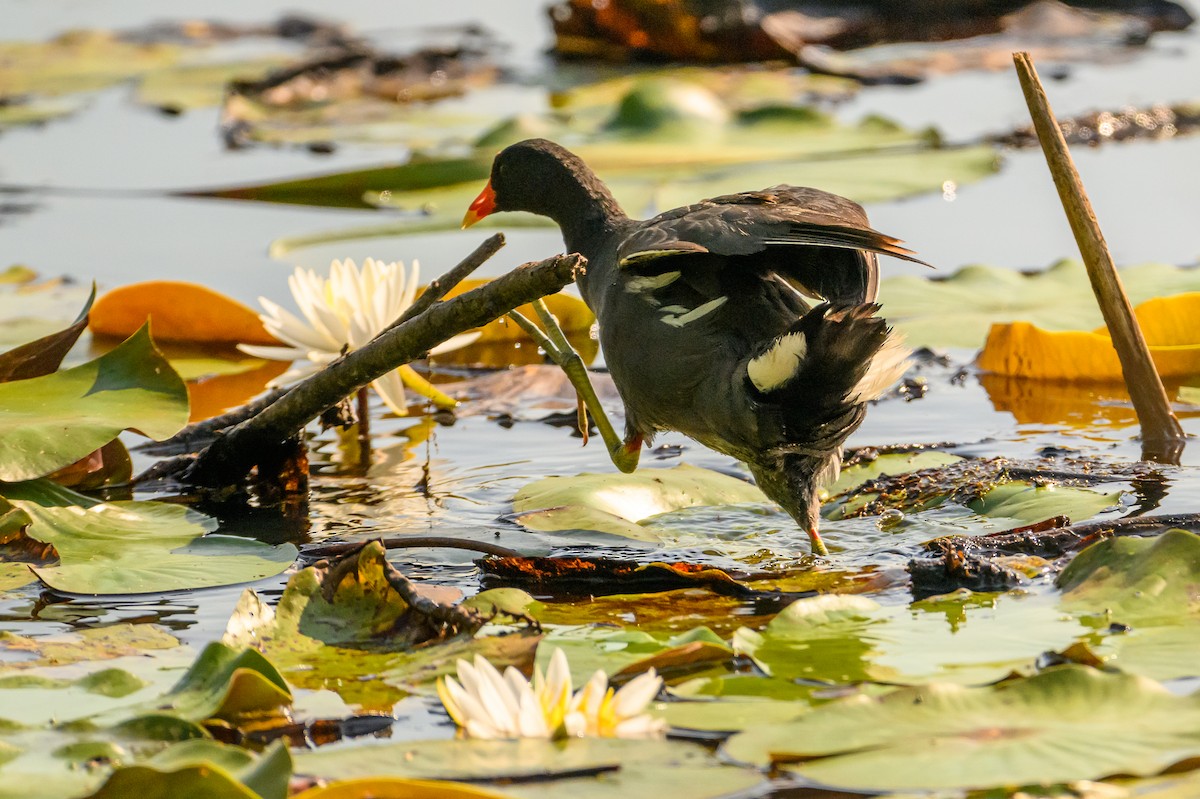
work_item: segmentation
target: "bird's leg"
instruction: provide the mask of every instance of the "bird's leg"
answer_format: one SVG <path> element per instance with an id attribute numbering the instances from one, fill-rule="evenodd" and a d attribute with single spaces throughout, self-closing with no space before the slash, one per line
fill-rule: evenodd
<path id="1" fill-rule="evenodd" d="M 810 540 L 813 553 L 820 556 L 828 556 L 829 552 L 815 525 L 808 528 L 807 532 Z"/>
<path id="2" fill-rule="evenodd" d="M 508 314 L 547 354 L 564 372 L 575 389 L 581 402 L 580 425 L 586 440 L 587 432 L 587 412 L 590 411 L 614 465 L 622 472 L 631 472 L 635 470 L 639 462 L 642 439 L 636 435 L 625 441 L 618 436 L 601 404 L 590 379 L 585 365 L 542 300 L 532 303 L 544 327 L 545 332 L 525 316 L 514 310 Z"/>

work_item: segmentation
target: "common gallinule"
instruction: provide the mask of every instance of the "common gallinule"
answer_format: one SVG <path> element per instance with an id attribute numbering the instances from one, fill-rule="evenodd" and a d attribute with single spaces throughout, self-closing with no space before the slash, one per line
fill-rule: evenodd
<path id="1" fill-rule="evenodd" d="M 826 551 L 818 534 L 819 488 L 839 474 L 843 442 L 862 423 L 867 402 L 878 397 L 904 372 L 908 350 L 877 313 L 877 252 L 920 263 L 898 240 L 873 230 L 859 204 L 821 190 L 782 185 L 759 191 L 715 197 L 641 221 L 628 218 L 603 182 L 575 155 L 553 142 L 536 138 L 509 146 L 495 158 L 489 182 L 465 215 L 464 227 L 496 211 L 525 211 L 549 217 L 560 227 L 567 249 L 587 257 L 586 273 L 577 279 L 582 296 L 597 317 L 604 357 L 625 405 L 625 446 L 609 446 L 615 464 L 625 472 L 635 469 L 641 445 L 661 430 L 674 430 L 747 463 L 759 486 L 807 531 L 817 552 Z"/>

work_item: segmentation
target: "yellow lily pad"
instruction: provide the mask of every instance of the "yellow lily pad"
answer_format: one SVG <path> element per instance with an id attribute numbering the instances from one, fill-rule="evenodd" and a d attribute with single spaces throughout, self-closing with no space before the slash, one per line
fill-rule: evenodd
<path id="1" fill-rule="evenodd" d="M 1105 327 L 1090 331 L 1048 331 L 1025 321 L 993 325 L 977 362 L 982 371 L 1018 377 L 1101 382 L 1122 380 L 1121 365 Z M 1165 378 L 1181 378 L 1200 373 L 1200 291 L 1167 297 L 1154 298 L 1138 305 L 1135 311 L 1157 370 Z"/>

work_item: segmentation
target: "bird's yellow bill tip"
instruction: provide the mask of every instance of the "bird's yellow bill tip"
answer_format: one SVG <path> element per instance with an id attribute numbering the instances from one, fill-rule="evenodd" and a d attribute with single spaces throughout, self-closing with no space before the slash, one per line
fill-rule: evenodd
<path id="1" fill-rule="evenodd" d="M 495 193 L 489 181 L 483 190 L 469 207 L 463 219 L 461 227 L 465 229 L 473 225 L 496 210 L 495 205 Z"/>

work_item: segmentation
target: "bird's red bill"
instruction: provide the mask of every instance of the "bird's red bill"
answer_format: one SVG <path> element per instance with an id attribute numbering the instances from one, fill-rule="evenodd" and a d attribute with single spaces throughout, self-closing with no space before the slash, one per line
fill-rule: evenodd
<path id="1" fill-rule="evenodd" d="M 495 193 L 489 181 L 483 190 L 471 204 L 463 219 L 462 228 L 469 227 L 495 211 Z"/>

